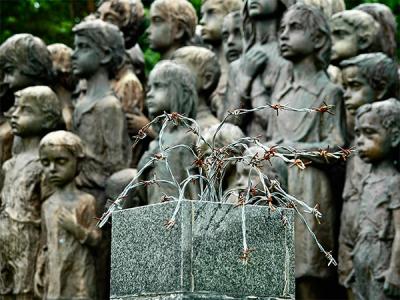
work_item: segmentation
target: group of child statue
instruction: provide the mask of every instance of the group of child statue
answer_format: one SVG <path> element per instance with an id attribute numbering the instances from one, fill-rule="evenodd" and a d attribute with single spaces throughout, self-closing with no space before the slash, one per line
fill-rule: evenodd
<path id="1" fill-rule="evenodd" d="M 323 215 L 321 223 L 311 214 L 295 219 L 295 270 L 297 299 L 345 299 L 369 300 L 400 299 L 400 136 L 399 67 L 396 61 L 396 21 L 390 9 L 381 3 L 364 4 L 347 11 L 343 0 L 202 0 L 200 17 L 188 0 L 153 0 L 149 12 L 149 26 L 144 33 L 144 7 L 140 0 L 102 0 L 94 13 L 73 27 L 74 45 L 47 44 L 31 33 L 14 34 L 0 45 L 0 224 L 0 299 L 10 300 L 51 299 L 109 299 L 110 279 L 110 225 L 98 229 L 97 220 L 136 174 L 143 183 L 157 178 L 162 183 L 144 185 L 133 191 L 123 204 L 124 208 L 159 203 L 170 197 L 178 197 L 178 190 L 168 182 L 182 183 L 189 176 L 208 172 L 192 162 L 191 152 L 207 151 L 208 140 L 220 148 L 247 136 L 255 138 L 266 147 L 280 146 L 302 152 L 356 149 L 346 160 L 332 160 L 314 157 L 305 168 L 297 168 L 283 162 L 271 160 L 271 167 L 287 193 L 320 210 Z M 249 173 L 243 165 L 233 162 L 225 175 L 224 190 L 247 185 Z M 162 115 L 175 113 L 194 120 L 201 126 L 198 133 L 173 123 L 145 125 Z M 147 34 L 150 49 L 160 54 L 161 61 L 146 75 L 144 55 L 137 41 L 142 34 Z M 309 232 L 307 226 L 338 261 L 338 267 L 330 266 Z M 195 181 L 186 191 L 184 198 L 198 200 L 199 188 Z M 239 155 L 264 155 L 261 148 L 244 146 Z M 160 145 L 169 151 L 169 168 L 159 156 Z M 225 117 L 238 107 L 250 113 Z M 197 145 L 199 133 L 205 137 L 202 145 Z M 311 113 L 305 109 L 319 109 L 325 113 Z M 137 136 L 142 137 L 136 147 L 131 147 Z M 239 197 L 229 197 L 229 202 L 236 203 Z"/>

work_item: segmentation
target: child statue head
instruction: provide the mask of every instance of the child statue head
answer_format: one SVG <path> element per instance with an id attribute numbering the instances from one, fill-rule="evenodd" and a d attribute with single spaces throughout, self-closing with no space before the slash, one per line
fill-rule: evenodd
<path id="1" fill-rule="evenodd" d="M 85 156 L 82 141 L 78 136 L 70 132 L 61 130 L 49 133 L 42 138 L 39 145 L 39 156 L 47 180 L 56 187 L 62 187 L 73 181 L 75 177 L 79 174 L 81 163 Z"/>
<path id="2" fill-rule="evenodd" d="M 35 85 L 49 85 L 53 82 L 52 63 L 49 52 L 45 44 L 41 39 L 30 34 L 16 34 L 5 41 L 0 47 L 0 68 L 3 74 L 3 82 L 8 85 L 11 90 L 15 92 L 20 89 Z"/>
<path id="3" fill-rule="evenodd" d="M 324 70 L 328 67 L 330 59 L 331 44 L 330 31 L 329 25 L 326 17 L 318 8 L 303 4 L 295 4 L 289 8 L 282 19 L 279 34 L 279 38 L 280 50 L 283 57 L 295 63 L 302 60 L 306 57 L 312 55 L 314 56 L 314 62 L 317 70 Z"/>
<path id="4" fill-rule="evenodd" d="M 196 82 L 194 76 L 186 66 L 170 61 L 160 61 L 154 68 L 149 75 L 148 88 L 148 92 L 146 96 L 146 103 L 150 117 L 154 118 L 164 113 L 164 111 L 168 113 L 176 112 L 190 118 L 196 119 L 197 99 Z"/>
<path id="5" fill-rule="evenodd" d="M 179 49 L 175 51 L 172 57 L 173 60 L 184 65 L 195 75 L 196 81 L 196 86 L 198 95 L 203 97 L 208 100 L 218 84 L 221 72 L 220 67 L 217 56 L 210 50 L 202 47 L 192 46 L 187 46 Z"/>
<path id="6" fill-rule="evenodd" d="M 188 45 L 195 34 L 197 19 L 196 11 L 190 2 L 185 0 L 156 0 L 151 4 L 150 13 L 151 22 L 147 32 L 149 36 L 149 43 L 151 49 L 165 55 L 180 47 Z"/>
<path id="7" fill-rule="evenodd" d="M 258 38 L 260 43 L 265 43 L 272 38 L 274 41 L 277 37 L 272 37 L 267 34 L 263 37 L 256 37 L 255 22 L 262 20 L 275 20 L 276 27 L 278 27 L 285 12 L 287 8 L 296 2 L 295 0 L 244 0 L 242 18 L 243 16 L 243 33 L 244 39 L 246 43 L 246 50 L 252 47 L 256 41 L 256 38 Z"/>
<path id="8" fill-rule="evenodd" d="M 126 50 L 135 46 L 139 37 L 142 33 L 142 26 L 144 19 L 144 8 L 141 0 L 105 0 L 100 3 L 96 13 L 101 20 L 111 23 L 115 25 L 120 29 L 124 36 Z"/>
<path id="9" fill-rule="evenodd" d="M 74 27 L 73 30 L 75 37 L 74 41 L 75 47 L 72 56 L 72 64 L 73 72 L 77 77 L 87 79 L 94 75 L 99 69 L 101 67 L 105 68 L 111 78 L 116 74 L 124 60 L 125 51 L 123 37 L 121 32 L 116 26 L 100 20 L 95 20 L 91 21 L 84 21 Z"/>
<path id="10" fill-rule="evenodd" d="M 242 30 L 241 26 L 242 22 L 241 15 L 240 11 L 233 11 L 224 17 L 221 34 L 222 34 L 223 49 L 226 60 L 230 63 L 238 59 L 242 55 L 243 49 L 243 43 Z"/>
<path id="11" fill-rule="evenodd" d="M 379 30 L 379 24 L 368 14 L 359 10 L 345 10 L 332 16 L 331 20 L 332 42 L 332 47 L 331 60 L 333 64 L 338 65 L 343 60 L 363 53 L 374 52 L 379 52 L 376 41 Z"/>
<path id="12" fill-rule="evenodd" d="M 396 29 L 397 25 L 396 23 L 396 19 L 394 15 L 389 7 L 383 4 L 379 3 L 365 3 L 361 4 L 353 9 L 363 11 L 370 15 L 379 23 L 380 27 L 379 32 L 377 36 L 381 51 L 388 55 L 389 57 L 394 58 L 396 54 Z"/>
<path id="13" fill-rule="evenodd" d="M 62 123 L 61 110 L 61 104 L 55 93 L 48 86 L 35 86 L 26 88 L 15 93 L 15 104 L 11 114 L 11 126 L 14 134 L 23 138 L 28 137 L 42 136 L 49 132 L 60 128 Z"/>
<path id="14" fill-rule="evenodd" d="M 359 153 L 360 158 L 366 162 L 374 165 L 386 160 L 391 160 L 398 168 L 400 149 L 400 102 L 396 99 L 392 98 L 387 100 L 364 105 L 357 110 L 355 129 L 356 139 L 356 143 Z"/>
<path id="15" fill-rule="evenodd" d="M 200 23 L 202 26 L 202 37 L 205 42 L 213 45 L 216 44 L 216 45 L 221 44 L 222 40 L 222 32 L 221 32 L 223 21 L 225 16 L 231 12 L 241 10 L 242 0 L 202 0 L 201 13 L 202 17 Z"/>
<path id="16" fill-rule="evenodd" d="M 397 71 L 397 64 L 391 59 L 383 53 L 370 53 L 359 55 L 350 59 L 342 61 L 340 64 L 342 71 L 343 86 L 345 90 L 344 97 L 346 112 L 346 119 L 348 131 L 351 136 L 353 135 L 354 125 L 354 119 L 357 109 L 361 106 L 365 104 L 390 98 L 396 98 L 398 93 L 399 81 Z"/>
<path id="17" fill-rule="evenodd" d="M 53 65 L 53 70 L 56 80 L 56 82 L 68 90 L 73 91 L 77 82 L 75 78 L 72 73 L 72 60 L 71 58 L 73 50 L 67 46 L 60 43 L 55 43 L 57 44 L 52 44 L 47 47 L 50 53 Z"/>

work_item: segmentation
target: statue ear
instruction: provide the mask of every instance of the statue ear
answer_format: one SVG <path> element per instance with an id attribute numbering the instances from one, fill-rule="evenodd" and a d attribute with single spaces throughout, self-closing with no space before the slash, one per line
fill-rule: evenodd
<path id="1" fill-rule="evenodd" d="M 397 148 L 400 144 L 400 129 L 398 128 L 393 128 L 391 132 L 391 144 L 393 148 Z"/>
<path id="2" fill-rule="evenodd" d="M 380 100 L 384 100 L 388 90 L 388 86 L 383 82 L 380 82 L 379 86 L 375 92 L 375 99 Z"/>
<path id="3" fill-rule="evenodd" d="M 181 40 L 183 37 L 185 32 L 183 27 L 181 23 L 179 22 L 173 27 L 175 27 L 174 38 L 176 40 Z"/>
<path id="4" fill-rule="evenodd" d="M 319 49 L 323 48 L 323 47 L 327 41 L 327 37 L 320 32 L 317 32 L 314 36 L 313 38 L 314 46 L 315 49 Z"/>
<path id="5" fill-rule="evenodd" d="M 214 73 L 210 71 L 206 71 L 203 75 L 202 77 L 201 88 L 206 91 L 210 89 L 214 82 L 215 73 L 214 75 Z"/>
<path id="6" fill-rule="evenodd" d="M 374 36 L 370 33 L 366 32 L 359 36 L 358 41 L 358 45 L 360 50 L 363 51 L 367 49 L 371 46 L 374 41 Z"/>
<path id="7" fill-rule="evenodd" d="M 112 59 L 111 50 L 109 49 L 105 49 L 107 50 L 103 50 L 103 56 L 101 60 L 101 64 L 106 65 L 104 64 L 108 64 L 111 60 Z"/>

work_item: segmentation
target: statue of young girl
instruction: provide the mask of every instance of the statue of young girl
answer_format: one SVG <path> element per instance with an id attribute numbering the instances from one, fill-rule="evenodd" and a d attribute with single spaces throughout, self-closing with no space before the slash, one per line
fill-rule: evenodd
<path id="1" fill-rule="evenodd" d="M 240 59 L 231 64 L 228 74 L 228 85 L 224 104 L 226 112 L 244 105 L 247 108 L 253 108 L 271 103 L 271 95 L 278 78 L 285 77 L 286 71 L 290 64 L 280 56 L 278 45 L 278 31 L 280 21 L 284 13 L 289 6 L 294 3 L 294 0 L 281 0 L 277 1 L 263 0 L 261 1 L 245 0 L 243 10 L 243 33 L 245 41 L 244 53 Z M 249 115 L 238 123 L 247 135 L 254 136 L 260 136 L 261 140 L 266 140 L 265 134 L 267 126 L 268 113 L 265 109 Z M 235 120 L 228 120 L 234 123 Z"/>
<path id="2" fill-rule="evenodd" d="M 192 119 L 196 118 L 197 99 L 196 84 L 194 76 L 187 67 L 170 61 L 164 61 L 157 64 L 150 74 L 148 85 L 149 90 L 147 94 L 146 103 L 151 120 L 164 113 L 171 113 L 176 112 Z M 187 128 L 170 124 L 169 123 L 162 136 L 151 142 L 148 151 L 144 154 L 139 163 L 138 170 L 140 170 L 148 161 L 152 157 L 161 152 L 160 145 L 161 143 L 165 149 L 178 145 L 185 145 L 192 147 L 196 140 L 194 134 L 188 132 Z M 190 151 L 183 147 L 178 147 L 173 150 L 168 152 L 168 162 L 173 175 L 178 183 L 182 182 L 188 176 L 188 172 L 193 173 L 193 162 L 194 158 Z M 176 188 L 170 185 L 163 183 L 149 185 L 141 196 L 148 204 L 159 203 L 164 195 L 177 197 L 178 195 Z M 165 164 L 165 160 L 156 161 L 156 162 L 143 173 L 141 180 L 146 180 L 157 179 L 172 180 L 171 174 Z M 193 199 L 197 196 L 190 191 L 186 197 Z"/>
<path id="3" fill-rule="evenodd" d="M 329 25 L 325 16 L 318 8 L 302 4 L 297 4 L 290 7 L 281 21 L 279 45 L 282 56 L 292 62 L 292 70 L 284 81 L 278 82 L 273 95 L 274 102 L 296 108 L 316 108 L 326 105 L 333 105 L 334 111 L 330 113 L 312 113 L 285 111 L 280 111 L 278 117 L 275 113 L 270 116 L 268 127 L 268 135 L 271 139 L 270 145 L 280 145 L 306 151 L 318 151 L 329 147 L 333 149 L 344 145 L 345 138 L 344 125 L 344 109 L 341 89 L 330 81 L 326 74 L 330 58 L 331 44 Z M 314 161 L 304 171 L 294 166 L 288 168 L 288 192 L 313 207 L 318 203 L 324 215 L 323 224 L 319 224 L 312 214 L 305 217 L 312 231 L 316 234 L 322 245 L 328 249 L 335 249 L 336 245 L 335 231 L 336 227 L 336 200 L 325 160 Z M 323 286 L 328 283 L 335 273 L 334 268 L 328 268 L 323 254 L 315 244 L 303 221 L 299 217 L 296 221 L 296 263 L 297 295 L 299 299 L 321 299 L 326 297 Z"/>

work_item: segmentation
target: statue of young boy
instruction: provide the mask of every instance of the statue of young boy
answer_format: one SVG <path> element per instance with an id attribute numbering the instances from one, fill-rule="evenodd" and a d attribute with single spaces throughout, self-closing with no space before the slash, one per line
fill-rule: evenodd
<path id="1" fill-rule="evenodd" d="M 332 50 L 331 55 L 331 64 L 338 66 L 341 61 L 363 53 L 377 52 L 381 51 L 379 44 L 377 41 L 377 36 L 379 32 L 379 25 L 370 14 L 358 10 L 347 10 L 334 14 L 331 19 Z"/>
<path id="2" fill-rule="evenodd" d="M 344 97 L 346 112 L 347 135 L 350 145 L 354 147 L 354 133 L 355 117 L 357 109 L 362 105 L 386 99 L 393 97 L 397 97 L 399 82 L 397 74 L 397 64 L 383 53 L 370 53 L 366 54 L 362 54 L 344 61 L 340 62 L 343 86 L 345 90 Z M 355 223 L 359 205 L 360 191 L 362 184 L 362 180 L 369 171 L 369 165 L 362 161 L 358 156 L 355 155 L 348 158 L 346 165 L 346 177 L 345 184 L 342 196 L 344 200 L 341 215 L 341 221 L 339 239 L 339 257 L 338 266 L 339 282 L 348 289 L 348 293 L 351 293 L 349 286 L 350 275 L 352 270 L 352 253 L 356 238 Z"/>
<path id="3" fill-rule="evenodd" d="M 157 64 L 149 75 L 148 89 L 146 103 L 151 120 L 164 113 L 171 113 L 176 112 L 192 119 L 196 119 L 197 95 L 195 78 L 188 68 L 183 65 L 170 61 L 162 61 Z M 169 171 L 165 164 L 165 160 L 155 161 L 142 175 L 140 179 L 145 180 L 159 179 L 172 181 L 170 170 L 176 181 L 180 183 L 187 178 L 188 173 L 194 173 L 193 158 L 191 151 L 183 147 L 178 147 L 168 152 Z M 163 135 L 150 143 L 149 150 L 145 152 L 140 161 L 137 170 L 141 170 L 151 157 L 160 153 L 160 144 L 162 143 L 165 149 L 178 145 L 185 145 L 191 147 L 195 144 L 196 138 L 194 134 L 188 132 L 187 128 L 181 126 L 177 126 L 170 123 L 166 128 Z M 140 196 L 141 202 L 151 204 L 160 203 L 164 195 L 177 197 L 178 193 L 177 188 L 165 183 L 160 183 L 147 186 Z M 197 195 L 192 189 L 185 196 L 189 199 L 196 199 Z M 190 189 L 195 188 L 195 185 L 191 184 Z"/>
<path id="4" fill-rule="evenodd" d="M 96 14 L 101 20 L 114 24 L 120 29 L 124 36 L 125 45 L 130 59 L 130 63 L 133 65 L 133 69 L 136 75 L 140 80 L 143 85 L 145 82 L 145 77 L 144 70 L 145 66 L 144 55 L 138 43 L 137 43 L 140 36 L 143 32 L 144 14 L 144 8 L 141 0 L 105 0 L 99 3 Z"/>
<path id="5" fill-rule="evenodd" d="M 151 49 L 161 54 L 161 59 L 169 59 L 175 50 L 181 47 L 189 45 L 194 36 L 197 22 L 197 17 L 196 12 L 192 4 L 186 0 L 155 0 L 152 4 L 150 10 L 150 25 L 146 32 L 148 33 L 149 45 Z"/>
<path id="6" fill-rule="evenodd" d="M 47 47 L 51 55 L 53 66 L 53 70 L 55 77 L 53 88 L 61 102 L 63 108 L 62 113 L 66 129 L 71 130 L 72 128 L 72 116 L 74 108 L 72 101 L 72 94 L 76 87 L 77 82 L 76 78 L 72 75 L 72 62 L 71 58 L 73 50 L 64 44 L 56 43 L 57 44 L 52 44 Z"/>
<path id="7" fill-rule="evenodd" d="M 326 17 L 318 8 L 301 4 L 295 4 L 288 9 L 281 22 L 279 42 L 282 57 L 292 62 L 292 71 L 289 77 L 277 84 L 273 98 L 277 103 L 291 107 L 300 108 L 320 107 L 324 105 L 333 105 L 334 111 L 330 114 L 283 111 L 279 111 L 279 115 L 271 113 L 268 126 L 268 134 L 271 139 L 270 145 L 280 145 L 308 151 L 316 151 L 329 148 L 335 149 L 339 146 L 343 146 L 345 141 L 344 122 L 344 108 L 342 104 L 342 92 L 340 87 L 333 84 L 326 75 L 326 70 L 329 64 L 331 45 L 329 25 Z M 323 160 L 315 161 L 304 170 L 294 167 L 288 167 L 288 193 L 306 202 L 312 208 L 318 203 L 324 214 L 324 223 L 320 226 L 313 215 L 304 215 L 311 229 L 315 233 L 322 245 L 328 249 L 335 249 L 336 241 L 335 237 L 336 223 L 336 206 L 329 174 L 322 166 L 327 163 Z M 297 289 L 296 293 L 299 299 L 324 299 L 326 291 L 321 287 L 334 276 L 334 270 L 326 267 L 326 259 L 314 242 L 301 219 L 297 217 L 295 238 L 296 246 L 296 269 Z"/>
<path id="8" fill-rule="evenodd" d="M 38 252 L 40 231 L 40 212 L 42 200 L 46 194 L 42 184 L 42 168 L 40 164 L 38 149 L 40 139 L 47 133 L 58 128 L 62 121 L 61 112 L 61 105 L 56 95 L 49 87 L 43 86 L 27 87 L 15 93 L 15 105 L 12 112 L 10 122 L 14 135 L 20 137 L 20 152 L 3 164 L 3 179 L 0 203 L 0 259 L 0 297 L 21 297 L 21 299 L 33 299 L 33 284 L 36 256 Z"/>
<path id="9" fill-rule="evenodd" d="M 283 15 L 286 10 L 295 1 L 291 0 L 279 0 L 272 6 L 269 0 L 256 1 L 254 0 L 245 0 L 243 8 L 243 33 L 245 41 L 245 50 L 241 58 L 231 64 L 228 76 L 228 83 L 224 103 L 225 111 L 230 111 L 240 107 L 249 108 L 253 108 L 265 105 L 271 102 L 271 95 L 279 78 L 284 77 L 290 64 L 280 56 L 278 45 L 278 31 L 280 22 Z M 265 141 L 268 121 L 268 114 L 266 110 L 261 110 L 245 116 L 244 118 L 232 118 L 228 120 L 238 125 L 242 128 L 246 135 L 253 136 L 259 136 L 261 141 Z"/>
<path id="10" fill-rule="evenodd" d="M 65 131 L 56 131 L 48 134 L 39 142 L 39 155 L 45 178 L 52 186 L 55 192 L 42 204 L 42 248 L 39 254 L 37 269 L 35 276 L 35 293 L 44 299 L 96 299 L 96 274 L 92 248 L 99 243 L 101 233 L 96 227 L 95 200 L 93 196 L 78 189 L 76 185 L 75 180 L 85 156 L 82 143 L 79 137 L 72 133 Z M 39 293 L 42 288 L 44 293 Z"/>
<path id="11" fill-rule="evenodd" d="M 357 236 L 353 254 L 354 281 L 353 289 L 356 299 L 399 299 L 400 295 L 400 174 L 399 170 L 400 152 L 400 102 L 394 98 L 387 100 L 364 105 L 357 110 L 355 130 L 357 146 L 359 150 L 358 155 L 363 161 L 370 165 L 370 169 L 363 181 L 360 194 L 357 221 Z"/>
<path id="12" fill-rule="evenodd" d="M 192 46 L 187 46 L 181 48 L 174 52 L 172 59 L 177 62 L 185 65 L 194 75 L 196 79 L 196 86 L 198 97 L 196 120 L 200 126 L 202 134 L 212 126 L 219 123 L 219 120 L 211 113 L 210 106 L 210 98 L 218 83 L 220 76 L 220 68 L 217 57 L 212 51 L 202 47 Z"/>
<path id="13" fill-rule="evenodd" d="M 73 117 L 73 131 L 81 138 L 88 150 L 89 161 L 84 164 L 80 178 L 83 186 L 96 189 L 104 189 L 105 180 L 113 173 L 128 166 L 130 161 L 130 150 L 125 117 L 120 102 L 112 90 L 110 84 L 110 79 L 117 71 L 122 62 L 124 55 L 124 47 L 122 35 L 116 26 L 99 20 L 81 22 L 72 29 L 75 34 L 75 49 L 72 55 L 72 64 L 74 75 L 87 81 L 87 90 L 84 96 L 76 105 Z M 101 209 L 104 204 L 99 204 Z"/>

